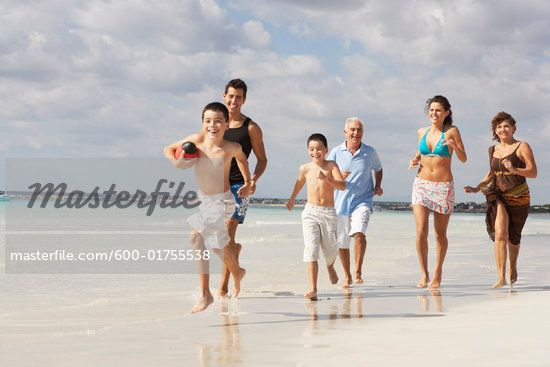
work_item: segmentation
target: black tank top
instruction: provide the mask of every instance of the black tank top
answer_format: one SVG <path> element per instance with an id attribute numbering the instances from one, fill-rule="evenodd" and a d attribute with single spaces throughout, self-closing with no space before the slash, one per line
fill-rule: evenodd
<path id="1" fill-rule="evenodd" d="M 231 128 L 227 130 L 224 134 L 224 139 L 229 141 L 236 142 L 240 144 L 244 153 L 248 159 L 249 156 L 252 149 L 252 146 L 248 130 L 248 127 L 251 120 L 247 117 L 241 126 L 237 128 Z M 231 165 L 229 176 L 230 185 L 244 184 L 244 179 L 242 175 L 235 159 L 233 157 Z"/>

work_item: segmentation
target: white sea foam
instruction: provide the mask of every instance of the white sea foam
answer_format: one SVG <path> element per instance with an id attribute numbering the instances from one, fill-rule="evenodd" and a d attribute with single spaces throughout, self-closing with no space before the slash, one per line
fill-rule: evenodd
<path id="1" fill-rule="evenodd" d="M 92 231 L 67 230 L 57 231 L 35 231 L 29 230 L 27 231 L 6 231 L 5 233 L 9 235 L 189 235 L 191 231 L 130 231 L 132 230 L 124 231 L 104 231 L 100 230 Z"/>
<path id="2" fill-rule="evenodd" d="M 260 227 L 263 226 L 282 226 L 293 225 L 297 226 L 301 225 L 301 221 L 274 221 L 276 220 L 268 221 L 258 221 L 258 220 L 254 222 L 256 226 Z"/>

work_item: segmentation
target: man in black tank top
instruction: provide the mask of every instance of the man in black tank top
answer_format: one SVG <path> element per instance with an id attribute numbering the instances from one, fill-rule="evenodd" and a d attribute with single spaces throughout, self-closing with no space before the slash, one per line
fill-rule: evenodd
<path id="1" fill-rule="evenodd" d="M 226 106 L 229 111 L 229 128 L 224 135 L 224 139 L 234 142 L 240 143 L 243 151 L 248 158 L 251 152 L 253 151 L 257 161 L 255 169 L 251 179 L 250 195 L 254 194 L 256 187 L 256 182 L 266 169 L 267 161 L 263 140 L 262 131 L 258 125 L 248 117 L 241 113 L 241 108 L 246 100 L 247 87 L 244 81 L 240 79 L 233 79 L 227 83 L 223 96 Z M 229 177 L 231 189 L 235 197 L 236 205 L 235 211 L 231 219 L 228 223 L 227 227 L 230 238 L 229 244 L 238 259 L 241 248 L 241 244 L 235 242 L 235 236 L 238 225 L 244 221 L 248 204 L 249 198 L 242 198 L 238 197 L 237 192 L 245 183 L 235 160 L 232 160 Z M 219 292 L 219 296 L 227 297 L 228 291 L 228 285 L 230 274 L 229 270 L 224 266 L 222 277 L 222 281 Z"/>

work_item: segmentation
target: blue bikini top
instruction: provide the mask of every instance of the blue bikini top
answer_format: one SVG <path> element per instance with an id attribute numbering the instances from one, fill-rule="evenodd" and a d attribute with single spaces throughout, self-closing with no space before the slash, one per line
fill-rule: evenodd
<path id="1" fill-rule="evenodd" d="M 442 135 L 440 139 L 434 148 L 433 152 L 429 150 L 426 141 L 426 136 L 430 128 L 426 132 L 420 141 L 419 146 L 419 151 L 422 156 L 439 157 L 447 157 L 451 158 L 451 154 L 450 154 L 448 146 L 443 144 L 445 140 L 444 133 L 444 125 L 442 129 L 443 130 Z"/>

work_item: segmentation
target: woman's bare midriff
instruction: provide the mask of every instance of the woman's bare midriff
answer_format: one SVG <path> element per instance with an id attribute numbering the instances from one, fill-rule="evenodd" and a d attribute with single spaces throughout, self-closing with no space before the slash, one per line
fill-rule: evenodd
<path id="1" fill-rule="evenodd" d="M 417 177 L 424 180 L 435 182 L 448 182 L 453 181 L 453 178 L 451 170 L 451 158 L 443 157 L 432 157 L 422 156 L 420 164 L 420 168 L 417 174 Z"/>

